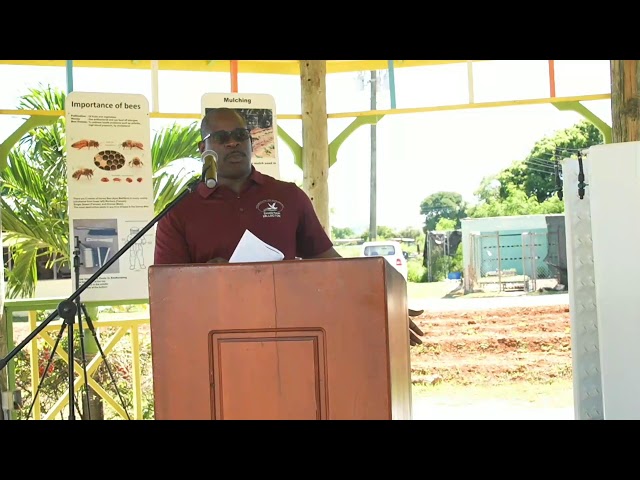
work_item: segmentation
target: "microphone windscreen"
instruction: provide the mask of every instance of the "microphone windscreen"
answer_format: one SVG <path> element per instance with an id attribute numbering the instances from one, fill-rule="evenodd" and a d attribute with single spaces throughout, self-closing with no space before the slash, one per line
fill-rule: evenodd
<path id="1" fill-rule="evenodd" d="M 204 180 L 207 187 L 212 188 L 216 187 L 217 181 L 217 154 L 211 150 L 206 150 L 202 155 L 203 160 L 203 164 Z"/>

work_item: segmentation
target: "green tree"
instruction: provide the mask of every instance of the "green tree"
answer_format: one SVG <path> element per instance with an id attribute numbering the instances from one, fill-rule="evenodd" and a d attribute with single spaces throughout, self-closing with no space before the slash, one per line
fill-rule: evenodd
<path id="1" fill-rule="evenodd" d="M 197 147 L 200 136 L 199 125 L 195 122 L 186 126 L 175 123 L 157 132 L 154 137 L 151 150 L 152 158 L 152 167 L 154 174 L 154 210 L 156 214 L 161 212 L 183 189 L 186 184 L 191 181 L 194 176 L 189 169 L 184 166 L 178 170 L 175 162 L 183 162 L 187 159 L 200 159 L 201 155 Z"/>
<path id="2" fill-rule="evenodd" d="M 507 186 L 507 196 L 505 200 L 500 197 L 493 198 L 470 208 L 469 209 L 469 217 L 475 218 L 540 214 L 564 213 L 564 203 L 556 196 L 548 199 L 541 203 L 538 200 L 535 196 L 527 196 L 526 192 L 513 185 Z"/>
<path id="3" fill-rule="evenodd" d="M 467 204 L 459 193 L 453 192 L 441 191 L 430 195 L 423 200 L 420 205 L 420 214 L 425 216 L 425 231 L 434 230 L 438 222 L 442 218 L 451 219 L 455 221 L 456 228 L 460 228 L 460 220 L 466 216 Z"/>
<path id="4" fill-rule="evenodd" d="M 509 167 L 495 174 L 483 178 L 475 195 L 479 203 L 468 208 L 468 216 L 473 217 L 505 216 L 512 215 L 547 214 L 564 212 L 564 202 L 557 197 L 557 192 L 561 187 L 557 182 L 555 166 L 564 158 L 575 156 L 580 150 L 603 143 L 603 135 L 591 122 L 584 120 L 573 126 L 545 137 L 536 143 L 530 153 L 524 160 L 516 161 Z"/>
<path id="5" fill-rule="evenodd" d="M 533 195 L 541 203 L 555 195 L 558 189 L 555 177 L 550 169 L 555 162 L 559 162 L 565 158 L 576 155 L 578 151 L 594 145 L 602 144 L 604 140 L 601 132 L 590 122 L 583 120 L 571 127 L 558 131 L 553 135 L 545 137 L 535 144 L 529 156 L 525 159 L 526 167 L 523 186 L 527 196 Z"/>
<path id="6" fill-rule="evenodd" d="M 376 231 L 378 239 L 382 240 L 386 239 L 395 238 L 399 236 L 397 232 L 390 227 L 378 225 Z M 359 238 L 360 238 L 364 241 L 369 241 L 369 231 L 367 230 L 361 234 Z"/>
<path id="7" fill-rule="evenodd" d="M 377 229 L 377 234 L 379 239 L 387 239 L 394 238 L 398 236 L 397 232 L 390 227 L 386 226 L 378 226 Z"/>
<path id="8" fill-rule="evenodd" d="M 13 262 L 13 270 L 4 273 L 7 283 L 7 298 L 13 298 L 22 294 L 29 296 L 34 292 L 39 262 L 51 268 L 56 264 L 61 265 L 68 264 L 69 259 L 66 184 L 66 162 L 64 129 L 65 119 L 60 117 L 53 125 L 36 128 L 23 138 L 8 154 L 7 165 L 0 174 L 0 207 L 4 237 L 10 245 L 10 252 Z M 17 109 L 63 110 L 65 94 L 53 89 L 39 90 L 31 89 L 20 99 Z"/>
<path id="9" fill-rule="evenodd" d="M 439 231 L 448 231 L 455 230 L 456 228 L 456 221 L 452 219 L 446 218 L 441 218 L 436 225 L 434 230 Z"/>
<path id="10" fill-rule="evenodd" d="M 509 167 L 496 174 L 483 178 L 475 195 L 480 203 L 496 199 L 506 200 L 513 191 L 518 190 L 524 191 L 527 198 L 534 195 L 540 204 L 550 198 L 554 197 L 558 189 L 555 172 L 556 163 L 575 154 L 580 150 L 603 143 L 602 133 L 590 122 L 584 120 L 571 127 L 556 132 L 539 140 L 525 159 L 516 161 Z"/>
<path id="11" fill-rule="evenodd" d="M 422 235 L 423 231 L 422 233 L 419 229 L 412 227 L 408 227 L 398 232 L 398 236 L 402 238 L 410 238 L 415 240 Z"/>
<path id="12" fill-rule="evenodd" d="M 332 232 L 332 235 L 334 239 L 349 239 L 354 238 L 357 236 L 356 235 L 352 229 L 348 227 L 344 227 L 344 228 L 332 226 L 331 228 Z"/>

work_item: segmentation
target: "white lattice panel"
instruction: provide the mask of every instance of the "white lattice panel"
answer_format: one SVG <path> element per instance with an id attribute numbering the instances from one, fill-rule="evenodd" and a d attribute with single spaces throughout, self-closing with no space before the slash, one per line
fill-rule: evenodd
<path id="1" fill-rule="evenodd" d="M 604 419 L 599 347 L 598 322 L 593 254 L 590 200 L 590 188 L 586 186 L 584 198 L 580 199 L 578 195 L 578 162 L 574 159 L 567 159 L 562 162 L 563 178 L 563 189 L 565 208 L 565 222 L 567 245 L 567 260 L 570 306 L 573 371 L 574 400 L 575 418 L 580 420 L 595 419 Z M 584 170 L 588 184 L 589 174 L 588 161 L 584 160 Z"/>

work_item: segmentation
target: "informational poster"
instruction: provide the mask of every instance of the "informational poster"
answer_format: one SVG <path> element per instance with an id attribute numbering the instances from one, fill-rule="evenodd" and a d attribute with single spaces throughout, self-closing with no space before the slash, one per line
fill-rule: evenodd
<path id="1" fill-rule="evenodd" d="M 237 110 L 244 119 L 252 137 L 253 154 L 252 162 L 256 170 L 280 180 L 280 173 L 278 157 L 277 127 L 275 101 L 273 96 L 266 94 L 228 93 L 207 93 L 202 96 L 201 103 L 201 112 L 204 116 L 210 109 L 225 108 L 231 108 Z"/>
<path id="2" fill-rule="evenodd" d="M 107 93 L 73 92 L 67 96 L 65 108 L 66 120 L 66 141 L 71 262 L 71 273 L 74 291 L 104 266 L 154 217 L 152 160 L 150 141 L 151 137 L 148 101 L 144 95 Z M 136 300 L 148 298 L 148 283 L 147 270 L 153 259 L 155 225 L 93 281 L 80 297 L 84 301 Z M 77 247 L 79 255 L 79 284 L 76 283 L 73 255 Z"/>

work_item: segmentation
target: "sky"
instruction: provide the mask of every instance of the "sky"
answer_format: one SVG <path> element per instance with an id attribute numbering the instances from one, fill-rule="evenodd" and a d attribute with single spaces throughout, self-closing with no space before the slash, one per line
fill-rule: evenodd
<path id="1" fill-rule="evenodd" d="M 528 155 L 538 140 L 583 120 L 576 112 L 561 112 L 550 104 L 530 106 L 514 106 L 435 112 L 386 115 L 377 125 L 377 224 L 399 229 L 408 227 L 421 228 L 425 219 L 418 213 L 421 200 L 439 191 L 458 191 L 468 202 L 475 203 L 474 193 L 483 178 L 496 173 Z M 355 131 L 341 146 L 336 164 L 329 171 L 329 189 L 332 227 L 351 227 L 358 234 L 368 229 L 370 184 L 370 128 L 367 124 Z M 473 63 L 473 86 L 475 103 L 549 97 L 548 61 L 544 60 L 511 60 Z M 469 103 L 467 64 L 461 64 L 395 69 L 396 109 Z M 158 110 L 164 113 L 199 113 L 203 93 L 231 92 L 229 73 L 160 71 Z M 556 96 L 610 94 L 609 60 L 581 61 L 556 60 Z M 73 77 L 74 91 L 144 94 L 152 105 L 151 71 L 75 68 Z M 65 67 L 37 67 L 0 65 L 0 109 L 16 109 L 20 96 L 41 85 L 50 85 L 67 91 Z M 300 78 L 296 75 L 239 74 L 238 89 L 240 93 L 267 93 L 275 98 L 277 114 L 301 114 Z M 360 80 L 357 72 L 327 75 L 327 109 L 329 113 L 370 110 L 370 88 Z M 281 180 L 302 182 L 302 172 L 293 162 L 293 155 L 284 142 L 278 139 Z M 0 138 L 5 139 L 24 121 L 21 117 L 0 115 Z M 610 100 L 584 102 L 585 106 L 611 125 Z M 302 145 L 301 120 L 278 120 L 278 125 Z M 354 119 L 341 118 L 328 120 L 330 142 Z M 158 130 L 175 122 L 189 125 L 195 120 L 151 119 L 151 137 Z M 391 109 L 389 89 L 383 87 L 378 94 L 378 109 Z"/>

